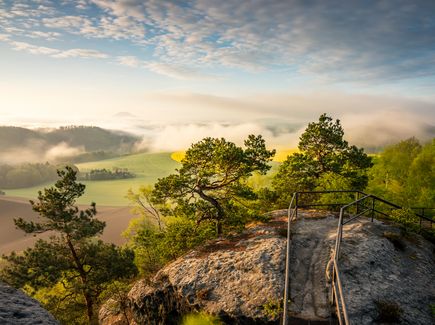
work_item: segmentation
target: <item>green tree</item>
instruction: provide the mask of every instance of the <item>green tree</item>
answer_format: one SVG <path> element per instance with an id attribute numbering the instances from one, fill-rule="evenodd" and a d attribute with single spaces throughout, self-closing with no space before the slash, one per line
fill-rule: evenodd
<path id="1" fill-rule="evenodd" d="M 343 184 L 348 183 L 351 189 L 364 189 L 368 183 L 367 171 L 372 165 L 371 158 L 365 154 L 363 149 L 355 146 L 350 146 L 344 138 L 344 131 L 338 119 L 334 121 L 333 119 L 325 114 L 321 114 L 318 122 L 309 123 L 303 134 L 300 137 L 300 141 L 298 146 L 299 152 L 288 156 L 281 166 L 273 181 L 273 187 L 279 194 L 282 200 L 288 203 L 291 196 L 294 191 L 308 190 L 320 189 L 321 181 L 326 175 L 335 175 L 340 176 Z"/>
<path id="2" fill-rule="evenodd" d="M 141 186 L 136 194 L 132 189 L 128 190 L 126 197 L 134 206 L 132 212 L 141 216 L 146 219 L 149 219 L 157 225 L 159 230 L 162 231 L 164 226 L 164 221 L 162 217 L 162 211 L 167 211 L 168 207 L 164 205 L 160 204 L 153 204 L 152 199 L 153 187 L 149 186 Z"/>
<path id="3" fill-rule="evenodd" d="M 95 315 L 99 295 L 110 282 L 116 279 L 128 278 L 136 274 L 137 270 L 133 262 L 134 254 L 131 250 L 117 248 L 112 244 L 107 244 L 94 238 L 103 232 L 105 223 L 95 218 L 96 213 L 95 202 L 87 209 L 81 210 L 75 205 L 76 199 L 84 193 L 85 185 L 76 182 L 76 171 L 67 166 L 64 170 L 58 171 L 59 179 L 54 186 L 39 192 L 37 202 L 30 201 L 34 211 L 39 212 L 42 222 L 27 221 L 21 218 L 14 220 L 17 227 L 26 232 L 32 234 L 40 233 L 49 231 L 53 233 L 50 241 L 38 240 L 33 248 L 29 248 L 21 254 L 14 253 L 3 257 L 8 263 L 2 271 L 2 279 L 7 282 L 17 287 L 25 287 L 34 293 L 39 289 L 55 288 L 60 282 L 65 292 L 61 300 L 66 300 L 76 307 L 82 304 L 90 325 L 96 322 Z"/>
<path id="4" fill-rule="evenodd" d="M 245 149 L 223 139 L 211 138 L 206 138 L 190 147 L 187 151 L 185 157 L 182 161 L 182 167 L 174 174 L 158 180 L 153 191 L 153 201 L 162 203 L 170 199 L 175 205 L 175 214 L 179 216 L 183 215 L 191 217 L 198 223 L 207 220 L 215 221 L 218 236 L 222 233 L 224 225 L 243 224 L 243 216 L 249 215 L 250 211 L 247 207 L 247 201 L 255 199 L 255 193 L 246 181 L 254 172 L 265 174 L 270 168 L 269 163 L 276 150 L 267 150 L 264 139 L 260 136 L 250 135 L 244 143 Z"/>
<path id="5" fill-rule="evenodd" d="M 416 138 L 410 138 L 386 147 L 375 160 L 375 164 L 370 173 L 370 178 L 369 187 L 370 191 L 406 207 L 419 206 L 423 206 L 430 207 L 435 206 L 435 139 L 423 146 L 420 143 Z"/>
<path id="6" fill-rule="evenodd" d="M 411 193 L 418 194 L 413 204 L 428 207 L 435 207 L 435 137 L 432 140 L 423 146 L 421 151 L 413 161 L 410 167 L 407 184 Z"/>

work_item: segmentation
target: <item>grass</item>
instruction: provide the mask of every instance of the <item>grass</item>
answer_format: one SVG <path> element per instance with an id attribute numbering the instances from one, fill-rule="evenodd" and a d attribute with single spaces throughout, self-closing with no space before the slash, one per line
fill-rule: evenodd
<path id="1" fill-rule="evenodd" d="M 114 167 L 127 168 L 138 176 L 136 178 L 119 180 L 95 181 L 80 181 L 87 186 L 85 193 L 78 201 L 79 204 L 89 204 L 96 201 L 97 205 L 109 206 L 125 206 L 130 203 L 125 197 L 129 188 L 137 189 L 142 185 L 150 185 L 155 183 L 157 179 L 168 175 L 174 171 L 180 164 L 171 159 L 171 153 L 142 153 L 93 162 L 78 164 L 77 167 L 84 172 L 94 169 L 111 169 Z M 34 187 L 10 190 L 6 191 L 7 195 L 27 198 L 31 199 L 37 197 L 37 192 L 45 187 L 51 186 L 54 183 L 48 183 Z"/>

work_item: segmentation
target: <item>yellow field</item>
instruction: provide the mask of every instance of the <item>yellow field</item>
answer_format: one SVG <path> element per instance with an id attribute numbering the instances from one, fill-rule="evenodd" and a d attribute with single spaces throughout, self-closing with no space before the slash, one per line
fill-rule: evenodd
<path id="1" fill-rule="evenodd" d="M 286 160 L 287 156 L 288 156 L 299 151 L 297 148 L 292 148 L 294 149 L 278 149 L 274 157 L 273 161 L 278 162 L 282 162 Z"/>
<path id="2" fill-rule="evenodd" d="M 185 152 L 187 151 L 178 151 L 171 153 L 171 159 L 172 159 L 178 162 L 182 162 L 181 161 L 185 156 Z"/>

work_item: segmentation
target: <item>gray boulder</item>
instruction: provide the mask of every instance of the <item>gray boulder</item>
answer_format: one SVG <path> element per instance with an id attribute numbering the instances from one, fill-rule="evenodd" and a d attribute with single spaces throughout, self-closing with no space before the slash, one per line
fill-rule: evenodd
<path id="1" fill-rule="evenodd" d="M 38 324 L 51 325 L 59 324 L 49 312 L 42 308 L 38 302 L 25 294 L 20 290 L 18 290 L 0 282 L 0 324 L 5 325 L 34 325 Z"/>

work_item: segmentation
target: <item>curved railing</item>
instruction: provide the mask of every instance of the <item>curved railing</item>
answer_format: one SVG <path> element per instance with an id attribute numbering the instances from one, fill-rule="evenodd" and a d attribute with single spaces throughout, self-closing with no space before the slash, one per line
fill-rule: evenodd
<path id="1" fill-rule="evenodd" d="M 294 193 L 288 208 L 288 216 L 287 239 L 286 255 L 285 276 L 284 298 L 283 309 L 284 307 L 283 314 L 283 325 L 288 325 L 288 316 L 290 289 L 290 283 L 289 285 L 290 277 L 290 252 L 291 246 L 290 242 L 291 238 L 291 222 L 296 211 L 296 208 L 292 210 L 293 203 L 295 203 L 297 208 L 297 200 L 296 202 L 297 193 Z"/>
<path id="2" fill-rule="evenodd" d="M 337 318 L 340 324 L 350 325 L 350 321 L 347 312 L 345 297 L 344 298 L 338 263 L 341 244 L 343 236 L 343 226 L 361 216 L 370 213 L 372 222 L 376 213 L 386 216 L 389 215 L 380 209 L 379 204 L 383 204 L 391 209 L 402 209 L 402 207 L 373 195 L 358 191 L 338 190 L 336 191 L 315 191 L 295 192 L 292 197 L 288 210 L 287 248 L 284 298 L 283 325 L 288 325 L 288 307 L 290 291 L 290 257 L 291 247 L 290 243 L 291 235 L 291 221 L 297 219 L 298 208 L 326 206 L 340 207 L 339 220 L 337 229 L 336 242 L 333 250 L 331 259 L 326 268 L 326 276 L 331 285 L 331 295 L 330 299 L 331 305 L 335 305 Z M 326 194 L 341 194 L 354 194 L 354 200 L 349 203 L 344 202 L 331 204 L 307 203 L 300 202 L 301 196 L 308 195 L 314 196 Z M 435 208 L 417 208 L 423 211 L 421 214 L 415 213 L 416 216 L 420 218 L 420 231 L 421 229 L 423 220 L 429 222 L 431 228 L 435 220 L 424 215 L 424 209 L 431 210 Z M 347 220 L 344 220 L 346 211 L 350 211 L 353 207 L 354 209 Z M 378 202 L 378 207 L 375 206 Z"/>

